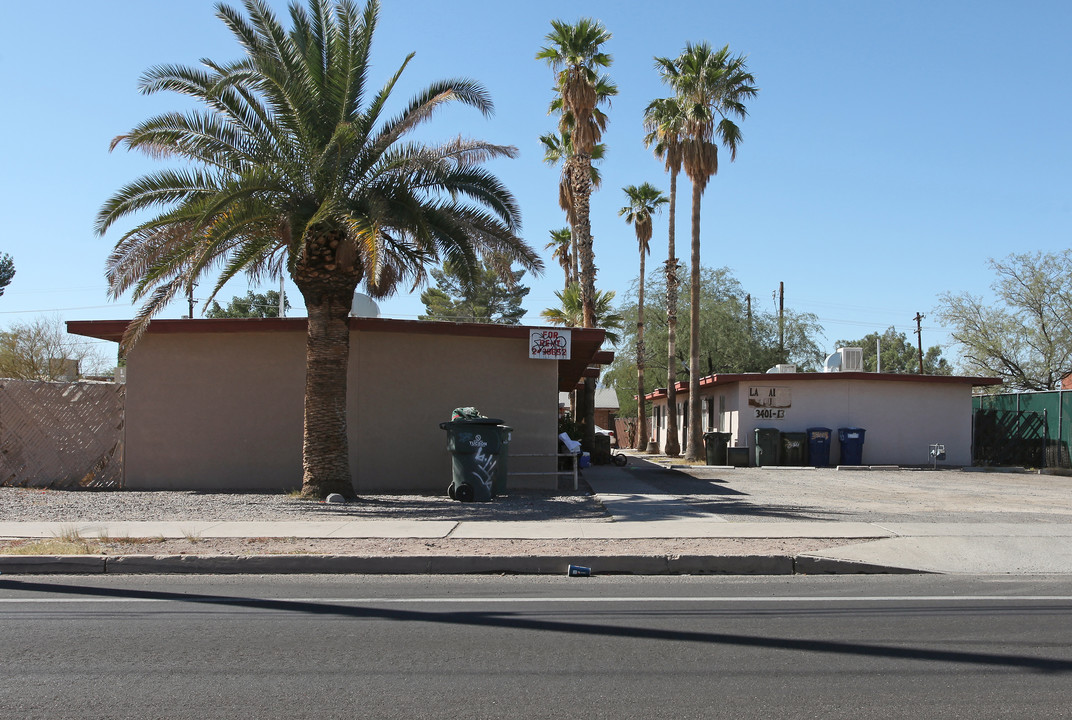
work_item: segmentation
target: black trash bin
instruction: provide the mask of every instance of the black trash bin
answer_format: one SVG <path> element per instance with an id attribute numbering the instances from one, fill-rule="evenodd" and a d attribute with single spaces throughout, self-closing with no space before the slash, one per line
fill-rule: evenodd
<path id="1" fill-rule="evenodd" d="M 807 438 L 807 434 L 803 432 L 785 432 L 781 434 L 781 465 L 798 467 L 806 465 Z"/>
<path id="2" fill-rule="evenodd" d="M 780 431 L 775 428 L 755 428 L 756 467 L 769 466 L 775 466 L 779 464 L 780 452 Z"/>
<path id="3" fill-rule="evenodd" d="M 808 445 L 810 464 L 815 467 L 825 467 L 829 465 L 831 435 L 832 431 L 828 428 L 816 427 L 806 429 L 808 441 Z"/>
<path id="4" fill-rule="evenodd" d="M 491 501 L 494 485 L 498 476 L 499 458 L 503 435 L 500 430 L 501 420 L 489 418 L 459 419 L 439 424 L 448 433 L 448 448 L 452 455 L 452 480 L 448 488 L 448 496 L 461 501 Z"/>
<path id="5" fill-rule="evenodd" d="M 862 456 L 862 451 L 864 443 L 865 430 L 860 428 L 839 428 L 838 433 L 840 448 L 840 465 L 863 465 Z"/>
<path id="6" fill-rule="evenodd" d="M 715 431 L 704 432 L 705 458 L 706 465 L 712 465 L 723 466 L 727 464 L 727 448 L 731 435 L 730 433 L 719 432 Z"/>

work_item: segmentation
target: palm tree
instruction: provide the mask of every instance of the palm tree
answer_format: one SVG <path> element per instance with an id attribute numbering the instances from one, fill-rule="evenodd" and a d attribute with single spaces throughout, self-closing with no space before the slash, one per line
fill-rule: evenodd
<path id="1" fill-rule="evenodd" d="M 558 261 L 564 272 L 565 281 L 563 289 L 567 289 L 573 280 L 571 276 L 571 255 L 570 251 L 571 235 L 569 228 L 561 228 L 559 229 L 550 231 L 551 240 L 545 245 L 545 249 L 552 249 L 552 258 Z"/>
<path id="2" fill-rule="evenodd" d="M 568 221 L 573 224 L 573 195 L 567 172 L 569 159 L 572 155 L 572 144 L 569 132 L 547 133 L 539 138 L 544 147 L 544 162 L 552 166 L 563 163 L 563 169 L 559 185 L 559 204 L 561 209 L 566 212 Z M 601 185 L 601 173 L 595 163 L 604 160 L 605 145 L 601 143 L 594 145 L 591 152 L 590 177 L 591 189 L 598 189 Z M 569 251 L 571 274 L 566 283 L 579 281 L 578 249 L 575 235 L 571 232 L 571 245 Z"/>
<path id="3" fill-rule="evenodd" d="M 669 201 L 657 188 L 646 182 L 639 186 L 632 185 L 623 188 L 629 204 L 619 209 L 619 216 L 624 216 L 627 223 L 633 225 L 637 237 L 640 258 L 638 298 L 637 343 L 638 407 L 637 446 L 646 445 L 649 436 L 647 422 L 644 376 L 645 363 L 644 328 L 644 297 L 645 263 L 646 255 L 650 253 L 649 243 L 653 233 L 652 226 L 652 214 L 663 204 Z"/>
<path id="4" fill-rule="evenodd" d="M 581 290 L 579 284 L 573 283 L 563 291 L 554 293 L 560 302 L 560 307 L 544 309 L 540 315 L 553 325 L 567 327 L 582 327 L 584 311 L 581 299 Z M 617 331 L 622 329 L 623 317 L 615 311 L 612 304 L 615 296 L 615 291 L 595 291 L 595 307 L 596 327 L 604 329 L 606 341 L 616 345 L 621 339 Z"/>
<path id="5" fill-rule="evenodd" d="M 96 231 L 103 235 L 116 221 L 150 208 L 160 212 L 119 237 L 106 269 L 113 298 L 132 288 L 134 300 L 147 299 L 123 340 L 128 347 L 143 332 L 152 316 L 214 266 L 222 268 L 212 295 L 240 271 L 256 279 L 288 273 L 302 293 L 308 312 L 303 453 L 303 496 L 354 495 L 347 440 L 346 385 L 350 339 L 348 316 L 356 287 L 377 298 L 424 281 L 428 263 L 449 261 L 467 278 L 479 271 L 481 258 L 538 271 L 543 263 L 517 235 L 519 211 L 511 192 L 480 165 L 491 158 L 516 156 L 515 148 L 459 138 L 440 145 L 424 144 L 410 136 L 439 107 L 456 100 L 489 115 L 493 104 L 482 85 L 466 79 L 438 81 L 417 94 L 395 117 L 385 117 L 384 108 L 412 53 L 379 91 L 369 85 L 370 52 L 380 4 L 371 0 L 361 9 L 347 0 L 314 0 L 290 6 L 291 30 L 284 28 L 262 0 L 244 0 L 245 13 L 221 4 L 216 12 L 244 49 L 243 59 L 222 65 L 205 59 L 201 68 L 167 65 L 151 68 L 139 82 L 143 93 L 173 90 L 195 99 L 202 109 L 153 117 L 112 142 L 157 157 L 175 157 L 185 166 L 149 174 L 118 190 L 103 206 L 96 219 Z"/>
<path id="6" fill-rule="evenodd" d="M 589 212 L 589 197 L 591 193 L 591 155 L 593 147 L 598 144 L 606 123 L 605 116 L 595 114 L 601 93 L 605 98 L 616 93 L 616 87 L 597 74 L 597 68 L 609 67 L 612 57 L 602 51 L 602 46 L 612 36 L 599 21 L 583 18 L 573 25 L 555 19 L 551 22 L 553 30 L 545 37 L 547 44 L 535 57 L 547 61 L 556 74 L 556 89 L 559 95 L 552 107 L 562 111 L 560 130 L 569 130 L 572 153 L 567 157 L 564 169 L 570 194 L 570 222 L 577 243 L 580 262 L 582 298 L 585 309 L 585 327 L 592 327 L 594 306 L 595 272 Z"/>
<path id="7" fill-rule="evenodd" d="M 597 69 L 609 67 L 612 58 L 601 49 L 612 36 L 599 21 L 583 18 L 573 25 L 557 20 L 552 21 L 552 32 L 545 37 L 547 44 L 535 57 L 547 61 L 556 74 L 556 90 L 558 97 L 552 105 L 552 110 L 561 109 L 560 133 L 568 130 L 572 152 L 565 161 L 564 173 L 569 202 L 568 214 L 579 257 L 583 327 L 595 327 L 595 282 L 596 272 L 590 221 L 590 210 L 592 150 L 598 144 L 606 125 L 606 116 L 596 110 L 599 101 L 616 94 L 617 89 L 607 78 L 598 74 Z M 586 378 L 582 407 L 583 429 L 582 444 L 590 449 L 594 443 L 594 408 L 595 382 Z"/>
<path id="8" fill-rule="evenodd" d="M 645 109 L 644 126 L 648 133 L 645 138 L 645 146 L 654 146 L 655 156 L 662 160 L 670 176 L 668 246 L 667 259 L 665 263 L 668 337 L 667 348 L 667 406 L 671 411 L 667 413 L 667 431 L 663 452 L 670 457 L 678 456 L 680 452 L 676 397 L 677 367 L 677 307 L 679 282 L 678 275 L 679 262 L 676 257 L 676 202 L 677 178 L 682 166 L 681 150 L 683 127 L 683 117 L 676 97 L 656 99 Z M 658 446 L 653 441 L 647 448 L 649 452 L 657 452 Z"/>
<path id="9" fill-rule="evenodd" d="M 698 460 L 703 452 L 699 389 L 700 233 L 700 210 L 702 194 L 709 180 L 718 170 L 718 143 L 729 149 L 731 161 L 735 160 L 742 133 L 730 117 L 742 119 L 748 115 L 743 100 L 753 98 L 758 92 L 753 76 L 747 71 L 745 55 L 731 56 L 728 44 L 715 52 L 706 41 L 697 44 L 687 43 L 685 50 L 675 59 L 655 58 L 664 80 L 675 92 L 683 114 L 682 163 L 692 184 L 692 236 L 690 286 L 690 351 L 688 435 L 685 456 L 686 460 Z"/>

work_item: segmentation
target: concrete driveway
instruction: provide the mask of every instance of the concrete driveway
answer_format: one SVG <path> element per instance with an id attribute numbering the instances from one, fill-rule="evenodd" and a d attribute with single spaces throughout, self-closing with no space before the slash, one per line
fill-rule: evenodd
<path id="1" fill-rule="evenodd" d="M 730 522 L 822 520 L 866 522 L 975 523 L 1072 523 L 1072 477 L 1016 472 L 985 472 L 958 470 L 856 470 L 780 468 L 742 468 L 727 469 L 674 465 L 630 458 L 630 475 L 671 497 L 697 515 L 717 515 Z"/>
<path id="2" fill-rule="evenodd" d="M 664 522 L 746 528 L 754 534 L 769 526 L 770 533 L 821 532 L 826 525 L 832 538 L 838 528 L 872 527 L 875 539 L 806 554 L 818 561 L 840 561 L 885 568 L 938 573 L 1001 574 L 1072 574 L 1072 477 L 1015 472 L 982 472 L 959 470 L 853 470 L 786 468 L 720 468 L 674 465 L 668 460 L 633 456 L 627 467 L 612 475 L 586 471 L 589 482 L 616 521 Z"/>

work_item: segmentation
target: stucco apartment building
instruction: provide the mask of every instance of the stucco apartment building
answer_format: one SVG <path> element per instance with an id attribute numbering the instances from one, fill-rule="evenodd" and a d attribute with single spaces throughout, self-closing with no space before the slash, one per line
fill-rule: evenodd
<path id="1" fill-rule="evenodd" d="M 556 487 L 558 392 L 574 389 L 582 378 L 598 376 L 598 364 L 611 362 L 614 354 L 600 351 L 605 331 L 598 329 L 569 329 L 351 318 L 347 410 L 352 473 L 357 491 L 443 491 L 450 479 L 450 458 L 439 423 L 450 419 L 453 408 L 470 406 L 513 427 L 510 469 L 524 474 L 510 480 L 511 487 Z M 133 489 L 241 490 L 288 490 L 301 485 L 306 319 L 235 319 L 154 320 L 127 358 L 124 457 L 124 486 Z M 70 321 L 69 333 L 119 342 L 129 321 Z M 554 351 L 535 352 L 539 335 L 555 333 Z"/>
<path id="2" fill-rule="evenodd" d="M 864 428 L 863 462 L 869 465 L 923 465 L 930 462 L 930 445 L 945 445 L 945 464 L 966 466 L 972 463 L 972 388 L 1002 384 L 998 378 L 917 375 L 855 372 L 711 374 L 700 381 L 703 429 L 730 433 L 729 447 L 748 447 L 750 462 L 755 463 L 755 429 L 774 428 L 784 432 L 803 432 L 816 426 L 832 429 L 831 463 L 836 465 L 840 450 L 836 434 L 839 428 Z M 665 447 L 668 411 L 665 387 L 647 395 L 653 406 L 652 436 L 661 450 Z M 678 419 L 682 448 L 686 443 L 688 384 L 677 384 Z"/>

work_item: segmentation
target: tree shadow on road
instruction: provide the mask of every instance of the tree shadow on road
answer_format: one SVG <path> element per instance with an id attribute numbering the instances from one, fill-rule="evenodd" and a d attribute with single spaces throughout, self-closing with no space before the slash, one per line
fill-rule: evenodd
<path id="1" fill-rule="evenodd" d="M 0 578 L 0 589 L 57 595 L 136 599 L 211 605 L 344 618 L 385 620 L 399 622 L 415 622 L 579 634 L 597 637 L 612 637 L 724 645 L 852 656 L 876 657 L 1006 668 L 1048 673 L 1072 673 L 1072 660 L 1013 654 L 983 653 L 829 640 L 788 638 L 637 627 L 525 617 L 519 613 L 492 611 L 435 612 L 347 605 L 321 601 L 299 601 L 220 596 L 119 588 L 90 587 L 58 583 L 28 582 Z"/>

